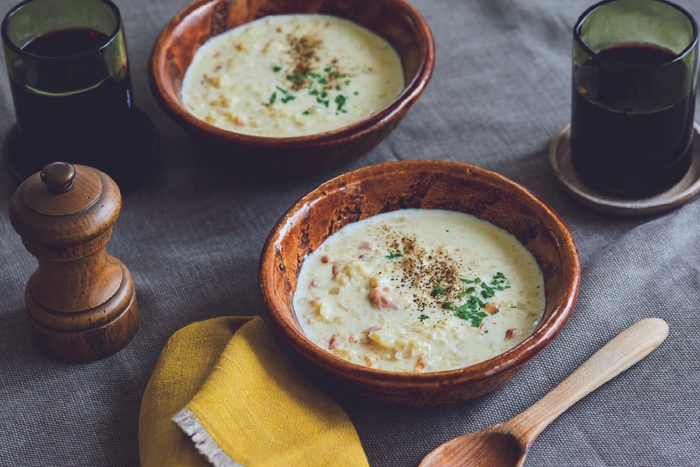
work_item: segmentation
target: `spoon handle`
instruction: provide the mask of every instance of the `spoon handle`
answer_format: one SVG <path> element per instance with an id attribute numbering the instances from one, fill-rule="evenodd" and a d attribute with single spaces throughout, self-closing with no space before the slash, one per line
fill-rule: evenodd
<path id="1" fill-rule="evenodd" d="M 522 440 L 528 445 L 555 419 L 572 405 L 605 383 L 647 356 L 662 343 L 668 334 L 668 325 L 660 318 L 646 318 L 632 325 L 610 341 L 550 392 L 535 404 L 514 418 L 504 423 Z"/>

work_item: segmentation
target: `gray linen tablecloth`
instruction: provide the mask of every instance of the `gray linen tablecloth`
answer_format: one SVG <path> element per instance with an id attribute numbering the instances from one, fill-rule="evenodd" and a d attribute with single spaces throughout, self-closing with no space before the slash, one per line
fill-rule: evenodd
<path id="1" fill-rule="evenodd" d="M 234 180 L 220 171 L 205 168 L 197 161 L 202 151 L 158 108 L 147 86 L 147 59 L 159 31 L 189 0 L 117 0 L 125 21 L 136 103 L 155 120 L 161 135 L 158 169 L 148 182 L 124 193 L 123 208 L 107 250 L 128 265 L 137 286 L 142 325 L 131 344 L 123 351 L 103 361 L 79 366 L 54 363 L 37 352 L 30 341 L 23 305 L 24 285 L 37 263 L 24 249 L 7 218 L 8 201 L 17 185 L 2 167 L 0 174 L 0 466 L 138 466 L 137 424 L 142 394 L 161 349 L 173 332 L 192 322 L 220 316 L 262 314 L 257 278 L 258 258 L 268 231 L 292 202 L 332 176 L 363 166 L 400 159 L 439 159 L 470 163 L 502 174 L 531 189 L 554 208 L 570 226 L 580 251 L 582 270 L 581 293 L 574 313 L 560 335 L 509 383 L 477 400 L 436 408 L 409 409 L 360 400 L 338 398 L 356 426 L 372 466 L 412 466 L 436 446 L 448 439 L 510 418 L 534 403 L 617 333 L 642 317 L 663 317 L 671 326 L 668 340 L 648 358 L 575 405 L 542 433 L 530 452 L 526 466 L 700 466 L 700 319 L 700 198 L 666 214 L 632 219 L 600 214 L 573 201 L 558 186 L 548 160 L 549 142 L 570 116 L 570 57 L 572 25 L 591 1 L 523 0 L 414 0 L 434 32 L 438 60 L 431 84 L 396 131 L 367 157 L 335 170 L 287 182 Z M 0 134 L 5 134 L 14 122 L 13 106 L 5 70 L 0 73 Z M 700 19 L 700 3 L 687 0 L 681 3 Z M 13 2 L 2 0 L 0 13 L 5 14 Z"/>

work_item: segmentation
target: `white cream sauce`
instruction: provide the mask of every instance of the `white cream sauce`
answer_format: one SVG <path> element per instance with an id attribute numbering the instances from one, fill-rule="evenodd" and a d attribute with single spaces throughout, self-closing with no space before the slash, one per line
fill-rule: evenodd
<path id="1" fill-rule="evenodd" d="M 292 137 L 321 133 L 343 127 L 372 115 L 390 103 L 404 87 L 402 67 L 396 51 L 382 38 L 352 22 L 331 15 L 291 15 L 268 16 L 233 29 L 211 39 L 198 49 L 184 77 L 182 91 L 183 104 L 195 116 L 217 127 L 243 134 L 272 137 Z"/>
<path id="2" fill-rule="evenodd" d="M 492 358 L 512 348 L 534 332 L 543 314 L 545 304 L 543 276 L 535 259 L 515 237 L 494 225 L 470 215 L 451 211 L 410 209 L 381 214 L 346 226 L 330 237 L 304 261 L 293 300 L 295 312 L 303 330 L 314 343 L 344 359 L 373 368 L 402 372 L 430 372 L 461 368 Z"/>

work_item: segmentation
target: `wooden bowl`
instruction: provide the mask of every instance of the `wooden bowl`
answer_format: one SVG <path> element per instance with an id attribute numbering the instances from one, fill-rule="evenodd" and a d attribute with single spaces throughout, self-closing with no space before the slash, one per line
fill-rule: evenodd
<path id="1" fill-rule="evenodd" d="M 434 65 L 434 46 L 431 31 L 419 12 L 403 0 L 252 0 L 245 2 L 230 0 L 196 0 L 173 18 L 161 33 L 155 44 L 150 61 L 150 80 L 152 92 L 164 111 L 205 147 L 205 154 L 224 164 L 256 173 L 292 175 L 321 171 L 363 156 L 385 138 L 396 126 L 422 93 L 430 79 Z M 215 127 L 195 117 L 181 103 L 181 90 L 183 77 L 197 49 L 209 39 L 230 29 L 269 15 L 294 13 L 315 13 L 333 15 L 350 20 L 372 31 L 387 40 L 396 50 L 400 58 L 404 74 L 405 88 L 395 99 L 380 111 L 351 125 L 335 130 L 308 136 L 279 138 L 244 135 Z"/>
<path id="2" fill-rule="evenodd" d="M 555 337 L 564 325 L 573 309 L 578 293 L 580 274 L 578 253 L 571 234 L 559 216 L 540 199 L 523 187 L 495 173 L 462 163 L 434 161 L 402 161 L 371 166 L 342 175 L 320 186 L 294 204 L 282 217 L 270 233 L 262 252 L 259 277 L 264 305 L 272 327 L 292 349 L 343 387 L 372 399 L 409 405 L 433 405 L 470 399 L 489 392 L 508 380 Z M 373 369 L 343 360 L 310 341 L 303 332 L 294 314 L 292 301 L 302 263 L 323 241 L 346 225 L 381 213 L 405 208 L 444 209 L 467 213 L 487 221 L 513 234 L 536 258 L 544 277 L 546 304 L 544 316 L 534 333 L 512 349 L 492 359 L 456 370 L 427 373 L 400 373 Z"/>

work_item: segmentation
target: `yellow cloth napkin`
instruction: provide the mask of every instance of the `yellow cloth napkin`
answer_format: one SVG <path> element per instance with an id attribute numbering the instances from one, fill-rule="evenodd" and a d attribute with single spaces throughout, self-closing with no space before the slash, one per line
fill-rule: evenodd
<path id="1" fill-rule="evenodd" d="M 175 333 L 169 340 L 162 352 L 143 396 L 139 424 L 139 448 L 142 467 L 182 466 L 253 467 L 303 467 L 336 465 L 365 467 L 369 465 L 354 427 L 343 410 L 307 380 L 281 352 L 263 321 L 258 317 L 224 317 L 191 324 Z"/>

